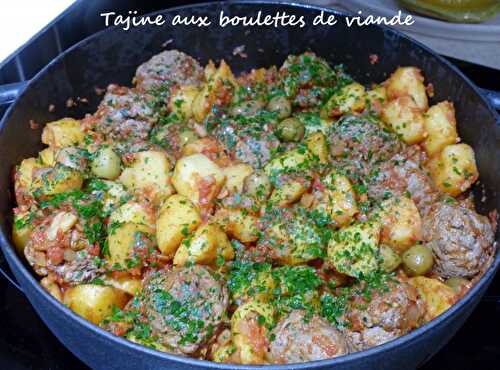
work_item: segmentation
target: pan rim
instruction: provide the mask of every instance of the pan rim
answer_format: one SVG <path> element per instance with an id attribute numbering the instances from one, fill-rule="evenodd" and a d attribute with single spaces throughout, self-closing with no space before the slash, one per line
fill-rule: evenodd
<path id="1" fill-rule="evenodd" d="M 494 276 L 500 265 L 500 254 L 498 250 L 493 261 L 481 278 L 467 293 L 462 299 L 445 312 L 430 322 L 406 334 L 384 344 L 365 350 L 334 358 L 295 364 L 277 365 L 244 365 L 224 364 L 206 360 L 202 360 L 158 351 L 132 342 L 112 334 L 91 323 L 75 313 L 54 298 L 43 288 L 17 255 L 8 235 L 0 230 L 0 246 L 10 266 L 14 265 L 26 280 L 33 286 L 36 293 L 43 298 L 45 304 L 51 304 L 84 328 L 101 336 L 115 345 L 120 345 L 126 348 L 164 360 L 192 366 L 216 369 L 241 369 L 249 370 L 264 368 L 272 370 L 311 369 L 348 363 L 380 353 L 393 350 L 407 343 L 428 332 L 434 327 L 443 325 L 450 320 L 462 309 L 471 302 L 476 295 Z M 354 13 L 339 11 L 319 6 L 285 0 L 275 1 L 258 0 L 258 1 L 243 0 L 228 2 L 221 1 L 200 3 L 165 9 L 148 14 L 170 13 L 181 10 L 211 6 L 217 8 L 235 5 L 281 5 L 293 8 L 311 9 L 341 16 L 350 16 Z M 91 35 L 73 45 L 55 58 L 33 77 L 16 100 L 8 109 L 0 123 L 0 135 L 20 99 L 52 68 L 60 62 L 68 54 L 99 37 L 103 33 L 119 27 L 118 26 L 106 28 Z M 499 116 L 480 92 L 476 85 L 451 63 L 424 45 L 399 31 L 386 26 L 376 26 L 401 38 L 405 39 L 435 58 L 451 72 L 456 73 L 479 97 L 490 112 L 495 122 L 500 122 Z"/>

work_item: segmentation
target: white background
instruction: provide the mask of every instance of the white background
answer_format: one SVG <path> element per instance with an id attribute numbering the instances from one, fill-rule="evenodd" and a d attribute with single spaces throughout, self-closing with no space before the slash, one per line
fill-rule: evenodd
<path id="1" fill-rule="evenodd" d="M 0 63 L 8 56 L 27 41 L 71 4 L 76 0 L 0 0 Z"/>

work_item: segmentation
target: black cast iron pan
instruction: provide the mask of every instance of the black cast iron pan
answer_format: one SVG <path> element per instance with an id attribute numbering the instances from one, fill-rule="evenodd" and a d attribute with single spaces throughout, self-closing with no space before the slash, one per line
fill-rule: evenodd
<path id="1" fill-rule="evenodd" d="M 209 28 L 186 26 L 147 26 L 126 31 L 116 28 L 102 31 L 79 43 L 54 60 L 29 83 L 6 114 L 0 126 L 0 241 L 3 252 L 19 284 L 42 319 L 60 340 L 78 357 L 94 369 L 236 369 L 249 369 L 254 367 L 219 364 L 158 352 L 119 338 L 96 327 L 72 312 L 45 292 L 29 269 L 16 254 L 10 240 L 11 210 L 14 204 L 11 183 L 11 170 L 14 165 L 42 149 L 40 138 L 42 128 L 30 129 L 30 120 L 43 123 L 65 116 L 79 117 L 94 111 L 100 99 L 95 93 L 95 86 L 104 87 L 110 83 L 129 85 L 137 66 L 162 50 L 166 40 L 174 40 L 168 47 L 182 50 L 205 63 L 210 59 L 226 59 L 236 72 L 273 64 L 280 65 L 288 54 L 312 50 L 332 64 L 344 63 L 353 78 L 366 84 L 382 81 L 400 65 L 414 65 L 422 69 L 427 81 L 435 84 L 434 102 L 448 99 L 455 103 L 460 136 L 474 148 L 481 176 L 476 199 L 486 199 L 477 203 L 478 211 L 485 213 L 500 208 L 500 160 L 500 118 L 475 86 L 453 66 L 423 46 L 394 30 L 376 26 L 347 28 L 342 20 L 343 14 L 323 8 L 341 19 L 335 27 L 320 26 L 300 28 L 282 27 L 220 27 L 215 24 Z M 447 343 L 473 310 L 490 283 L 500 265 L 500 253 L 482 278 L 459 303 L 433 321 L 403 337 L 369 350 L 329 360 L 284 366 L 267 366 L 271 369 L 406 369 L 417 368 Z M 275 14 L 278 10 L 305 17 L 309 25 L 322 8 L 288 3 L 232 2 L 202 4 L 166 10 L 162 14 L 207 15 L 216 21 L 220 10 L 232 15 L 254 15 L 260 10 L 267 14 Z M 86 97 L 89 103 L 68 108 L 65 101 L 69 98 Z M 233 48 L 244 44 L 248 59 L 232 55 Z M 370 65 L 369 54 L 378 54 L 379 63 Z M 55 112 L 49 112 L 48 106 L 55 105 Z"/>

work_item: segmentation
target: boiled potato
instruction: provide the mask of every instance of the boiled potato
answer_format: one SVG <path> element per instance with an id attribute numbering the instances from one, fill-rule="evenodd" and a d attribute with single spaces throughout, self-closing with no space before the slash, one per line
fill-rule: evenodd
<path id="1" fill-rule="evenodd" d="M 330 99 L 322 110 L 322 117 L 336 117 L 351 112 L 360 112 L 364 110 L 365 106 L 365 87 L 357 82 L 354 82 L 341 88 L 338 92 L 334 93 Z"/>
<path id="2" fill-rule="evenodd" d="M 173 261 L 173 265 L 184 265 L 188 262 L 193 262 L 198 264 L 213 265 L 217 262 L 217 258 L 222 257 L 226 261 L 234 259 L 234 250 L 226 234 L 219 225 L 210 223 L 200 226 L 193 234 L 184 240 L 176 251 Z"/>
<path id="3" fill-rule="evenodd" d="M 224 174 L 220 167 L 203 154 L 194 154 L 189 156 L 183 157 L 177 161 L 172 179 L 172 183 L 179 194 L 186 196 L 194 203 L 198 205 L 205 206 L 213 200 L 219 192 L 224 184 L 226 179 Z"/>
<path id="4" fill-rule="evenodd" d="M 17 250 L 20 255 L 24 255 L 24 249 L 30 238 L 33 228 L 31 221 L 31 212 L 19 212 L 14 215 L 14 221 L 12 225 L 12 238 Z"/>
<path id="5" fill-rule="evenodd" d="M 452 102 L 445 101 L 437 104 L 429 108 L 424 117 L 424 123 L 425 129 L 428 135 L 422 144 L 423 147 L 429 157 L 431 157 L 438 153 L 448 145 L 455 144 L 458 140 L 458 136 L 456 127 L 455 110 Z"/>
<path id="6" fill-rule="evenodd" d="M 212 355 L 212 359 L 214 362 L 221 363 L 231 363 L 234 361 L 231 361 L 232 356 L 236 353 L 237 349 L 235 345 L 232 343 L 230 343 L 219 347 L 214 351 Z"/>
<path id="7" fill-rule="evenodd" d="M 205 74 L 207 82 L 193 100 L 192 109 L 193 116 L 198 122 L 202 122 L 205 117 L 209 113 L 217 99 L 218 95 L 226 95 L 230 92 L 232 95 L 232 91 L 237 85 L 236 80 L 230 68 L 223 59 L 218 67 L 217 70 L 211 61 L 205 68 Z"/>
<path id="8" fill-rule="evenodd" d="M 412 97 L 416 104 L 416 105 L 420 110 L 425 111 L 428 109 L 428 100 L 425 86 L 424 85 L 424 78 L 420 70 L 415 67 L 401 67 L 396 70 L 386 82 L 385 86 L 387 91 L 387 96 L 389 100 L 395 99 L 404 96 L 408 96 Z"/>
<path id="9" fill-rule="evenodd" d="M 425 316 L 424 317 L 427 322 L 432 320 L 444 312 L 456 302 L 457 298 L 453 289 L 436 279 L 421 276 L 409 278 L 409 283 L 415 287 L 416 287 L 426 306 Z"/>
<path id="10" fill-rule="evenodd" d="M 80 190 L 83 184 L 83 175 L 79 172 L 63 165 L 57 164 L 56 166 L 43 171 L 33 179 L 32 186 L 33 194 L 38 198 L 46 198 L 56 194 L 74 190 Z"/>
<path id="11" fill-rule="evenodd" d="M 422 113 L 411 96 L 402 96 L 392 100 L 383 106 L 381 114 L 381 117 L 384 123 L 400 136 L 401 139 L 408 144 L 414 144 L 420 142 L 425 139 L 426 135 L 424 124 L 424 117 Z"/>
<path id="12" fill-rule="evenodd" d="M 215 218 L 216 222 L 221 225 L 225 232 L 232 237 L 235 238 L 244 243 L 248 243 L 256 241 L 259 237 L 260 230 L 258 225 L 259 221 L 259 218 L 243 210 L 237 209 L 221 209 L 216 213 Z"/>
<path id="13" fill-rule="evenodd" d="M 328 245 L 328 260 L 338 272 L 357 278 L 364 276 L 378 269 L 378 247 L 380 236 L 381 224 L 369 221 L 362 223 L 357 223 L 339 230 L 330 241 Z"/>
<path id="14" fill-rule="evenodd" d="M 380 217 L 382 225 L 381 236 L 381 242 L 393 248 L 399 255 L 417 242 L 422 239 L 422 221 L 418 210 L 413 200 L 406 197 L 397 197 L 383 201 L 381 205 Z"/>
<path id="15" fill-rule="evenodd" d="M 71 230 L 78 220 L 77 216 L 70 212 L 61 211 L 56 214 L 52 220 L 50 224 L 46 230 L 46 236 L 49 241 L 54 241 L 59 234 L 64 234 Z"/>
<path id="16" fill-rule="evenodd" d="M 216 140 L 210 137 L 205 137 L 203 138 L 197 138 L 193 140 L 188 140 L 184 145 L 182 149 L 182 156 L 189 156 L 195 154 L 203 154 L 213 152 L 218 150 L 218 144 Z"/>
<path id="17" fill-rule="evenodd" d="M 41 278 L 40 285 L 43 287 L 57 300 L 60 302 L 63 302 L 63 295 L 61 290 L 59 286 L 52 280 L 48 277 Z"/>
<path id="18" fill-rule="evenodd" d="M 174 87 L 173 92 L 171 96 L 168 104 L 168 108 L 173 112 L 183 119 L 189 119 L 193 116 L 193 112 L 192 108 L 194 100 L 198 94 L 199 90 L 196 86 L 188 85 L 183 85 L 178 87 Z"/>
<path id="19" fill-rule="evenodd" d="M 467 190 L 478 178 L 479 174 L 476 166 L 474 150 L 468 144 L 454 144 L 446 146 L 438 155 L 430 159 L 427 165 L 431 176 L 437 187 L 442 191 L 452 196 L 456 196 Z"/>
<path id="20" fill-rule="evenodd" d="M 170 184 L 170 173 L 171 165 L 164 152 L 156 151 L 145 151 L 136 153 L 131 167 L 125 168 L 119 178 L 120 182 L 133 191 L 138 191 L 156 204 L 161 204 L 159 203 L 174 192 Z"/>
<path id="21" fill-rule="evenodd" d="M 107 257 L 112 265 L 120 269 L 126 270 L 129 267 L 127 262 L 131 261 L 131 254 L 139 236 L 143 233 L 145 233 L 143 226 L 135 223 L 126 223 L 118 226 L 110 231 L 108 238 L 109 257 Z"/>
<path id="22" fill-rule="evenodd" d="M 381 113 L 382 108 L 387 100 L 387 89 L 383 86 L 377 86 L 366 92 L 366 103 L 369 111 L 377 113 Z"/>
<path id="23" fill-rule="evenodd" d="M 306 191 L 308 187 L 306 181 L 299 179 L 295 180 L 292 180 L 285 183 L 281 186 L 274 189 L 270 196 L 269 200 L 272 204 L 276 204 L 277 206 L 284 207 L 292 204 L 298 201 L 301 197 Z"/>
<path id="24" fill-rule="evenodd" d="M 298 171 L 305 170 L 309 169 L 313 159 L 309 151 L 302 148 L 291 150 L 276 157 L 271 160 L 265 165 L 264 170 L 268 176 L 278 175 L 284 173 L 295 173 Z"/>
<path id="25" fill-rule="evenodd" d="M 71 287 L 66 290 L 64 294 L 63 302 L 73 311 L 94 324 L 99 324 L 101 321 L 112 313 L 113 307 L 123 308 L 129 299 L 126 293 L 113 287 L 100 285 L 86 284 Z"/>
<path id="26" fill-rule="evenodd" d="M 141 226 L 143 231 L 152 234 L 155 230 L 155 219 L 153 211 L 149 206 L 132 201 L 131 201 L 124 204 L 115 210 L 110 216 L 109 221 L 109 225 L 116 225 L 128 223 L 133 223 Z"/>
<path id="27" fill-rule="evenodd" d="M 388 273 L 393 271 L 401 264 L 402 260 L 398 253 L 392 248 L 386 245 L 380 245 L 379 251 L 380 253 L 382 270 Z"/>
<path id="28" fill-rule="evenodd" d="M 306 136 L 305 142 L 310 152 L 314 155 L 318 157 L 320 163 L 328 163 L 328 153 L 329 153 L 327 141 L 325 135 L 320 131 L 314 133 L 307 137 Z"/>
<path id="29" fill-rule="evenodd" d="M 56 161 L 57 150 L 53 147 L 48 147 L 39 152 L 39 157 L 43 165 L 46 166 L 51 167 L 55 165 Z"/>
<path id="30" fill-rule="evenodd" d="M 64 118 L 59 120 L 47 123 L 43 130 L 42 137 L 42 142 L 52 147 L 61 148 L 71 146 L 76 146 L 84 141 L 84 135 L 79 121 L 72 118 Z"/>
<path id="31" fill-rule="evenodd" d="M 328 214 L 338 227 L 342 227 L 350 223 L 355 215 L 359 212 L 354 191 L 348 178 L 333 171 L 323 178 L 323 183 L 325 187 L 322 198 L 316 207 L 320 211 Z"/>
<path id="32" fill-rule="evenodd" d="M 102 197 L 103 205 L 103 211 L 108 213 L 111 212 L 126 202 L 130 197 L 129 193 L 125 189 L 124 185 L 120 183 L 113 181 L 109 181 L 103 180 L 106 189 L 105 190 Z"/>
<path id="33" fill-rule="evenodd" d="M 92 161 L 91 168 L 91 172 L 98 177 L 110 180 L 114 180 L 120 175 L 121 171 L 120 167 L 121 163 L 120 157 L 115 153 L 111 147 L 107 146 L 100 149 L 96 152 Z"/>
<path id="34" fill-rule="evenodd" d="M 238 290 L 232 292 L 232 297 L 235 302 L 240 303 L 250 301 L 269 302 L 273 297 L 273 291 L 276 286 L 276 281 L 272 274 L 272 269 L 267 269 L 269 270 L 256 271 L 255 275 L 249 278 L 248 284 Z"/>
<path id="35" fill-rule="evenodd" d="M 38 169 L 43 168 L 37 160 L 36 158 L 28 158 L 23 160 L 16 170 L 15 181 L 15 190 L 22 188 L 28 190 L 30 189 L 33 182 L 33 172 Z"/>
<path id="36" fill-rule="evenodd" d="M 266 346 L 258 346 L 258 344 L 267 342 L 266 338 L 269 333 L 269 329 L 274 323 L 274 308 L 269 304 L 257 301 L 250 301 L 238 307 L 231 319 L 231 330 L 233 342 L 240 354 L 240 359 L 242 364 L 261 364 L 265 361 L 265 357 L 267 350 Z M 257 337 L 261 337 L 260 341 Z"/>
<path id="37" fill-rule="evenodd" d="M 173 258 L 176 251 L 183 238 L 185 238 L 201 224 L 201 218 L 198 208 L 185 196 L 178 194 L 174 194 L 167 199 L 160 208 L 156 226 L 156 237 L 160 251 L 169 258 Z"/>
<path id="38" fill-rule="evenodd" d="M 106 277 L 104 280 L 106 284 L 122 291 L 132 296 L 136 295 L 142 288 L 142 283 L 141 278 L 135 277 L 128 275 L 125 275 L 117 277 Z"/>
<path id="39" fill-rule="evenodd" d="M 244 185 L 245 179 L 253 173 L 253 167 L 247 164 L 236 164 L 231 166 L 223 168 L 223 173 L 226 178 L 225 188 L 231 193 L 242 193 Z"/>

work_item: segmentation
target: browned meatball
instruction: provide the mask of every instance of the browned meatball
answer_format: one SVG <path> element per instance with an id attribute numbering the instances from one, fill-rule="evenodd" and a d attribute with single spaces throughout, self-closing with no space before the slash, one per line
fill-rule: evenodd
<path id="1" fill-rule="evenodd" d="M 188 55 L 177 50 L 167 50 L 155 55 L 149 60 L 138 67 L 136 73 L 134 80 L 138 87 L 147 90 L 160 86 L 165 82 L 171 82 L 180 85 L 198 85 L 204 79 L 203 69 L 195 59 Z"/>
<path id="2" fill-rule="evenodd" d="M 368 195 L 375 199 L 383 199 L 389 193 L 393 196 L 398 196 L 409 195 L 416 205 L 422 216 L 426 213 L 431 205 L 435 203 L 440 196 L 431 179 L 420 166 L 422 153 L 415 147 L 408 147 L 404 152 L 395 155 L 388 161 L 380 165 L 377 176 L 373 177 L 368 187 Z"/>
<path id="3" fill-rule="evenodd" d="M 305 311 L 299 310 L 295 310 L 281 320 L 271 333 L 275 339 L 271 342 L 268 358 L 271 363 L 296 363 L 320 360 L 331 358 L 348 354 L 351 350 L 350 344 L 343 334 L 321 317 L 314 315 L 311 317 L 306 316 Z"/>
<path id="4" fill-rule="evenodd" d="M 193 354 L 210 339 L 224 319 L 228 305 L 228 296 L 227 289 L 223 281 L 218 279 L 212 271 L 204 267 L 196 265 L 194 266 L 162 271 L 153 274 L 147 282 L 143 291 L 144 297 L 142 304 L 146 319 L 150 323 L 153 335 L 158 336 L 160 342 L 174 353 Z"/>
<path id="5" fill-rule="evenodd" d="M 359 175 L 368 176 L 377 164 L 390 158 L 403 149 L 403 145 L 395 134 L 385 131 L 377 124 L 361 117 L 351 116 L 347 116 L 331 126 L 328 136 L 332 155 L 338 163 L 348 168 L 351 172 Z"/>
<path id="6" fill-rule="evenodd" d="M 441 277 L 471 277 L 479 273 L 493 252 L 494 231 L 487 217 L 478 214 L 469 208 L 464 207 L 457 203 L 439 202 L 434 205 L 423 220 L 424 239 L 432 249 L 435 257 L 434 269 Z"/>
<path id="7" fill-rule="evenodd" d="M 345 330 L 346 334 L 353 344 L 358 350 L 363 350 L 387 342 L 407 333 L 421 324 L 425 310 L 422 302 L 419 297 L 416 289 L 401 278 L 395 281 L 388 281 L 385 288 L 371 289 L 371 299 L 362 293 L 356 296 L 352 302 L 350 309 L 347 313 L 347 320 L 350 324 Z"/>

